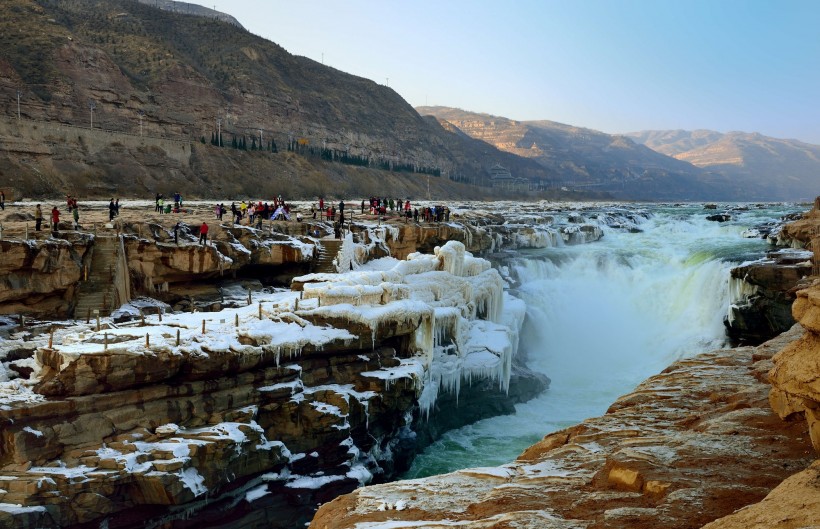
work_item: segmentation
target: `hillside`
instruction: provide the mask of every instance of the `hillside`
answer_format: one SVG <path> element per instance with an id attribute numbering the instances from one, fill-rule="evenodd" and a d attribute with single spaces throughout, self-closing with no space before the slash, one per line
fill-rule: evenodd
<path id="1" fill-rule="evenodd" d="M 708 171 L 722 175 L 735 182 L 742 182 L 748 185 L 753 198 L 787 200 L 811 200 L 820 183 L 820 146 L 789 139 L 776 139 L 756 133 L 732 132 L 726 134 L 707 130 L 686 131 L 682 130 L 661 131 L 644 131 L 626 134 L 631 139 L 656 151 L 693 164 Z"/>
<path id="2" fill-rule="evenodd" d="M 181 191 L 191 197 L 223 196 L 226 191 L 250 196 L 287 191 L 306 198 L 314 193 L 405 194 L 420 198 L 428 194 L 479 198 L 498 194 L 486 186 L 489 166 L 500 161 L 532 179 L 546 180 L 548 173 L 543 167 L 442 128 L 436 121 L 424 119 L 392 89 L 294 55 L 279 46 L 203 12 L 203 16 L 164 10 L 132 0 L 12 0 L 0 3 L 0 102 L 0 185 L 11 187 L 18 196 L 49 196 L 71 193 L 83 196 L 136 195 Z M 229 148 L 238 143 L 246 149 Z"/>
<path id="3" fill-rule="evenodd" d="M 482 140 L 502 150 L 532 159 L 551 172 L 552 178 L 561 185 L 574 188 L 598 189 L 622 198 L 665 199 L 678 199 L 710 197 L 716 199 L 740 198 L 743 189 L 726 186 L 723 181 L 690 164 L 658 153 L 644 146 L 636 144 L 623 136 L 613 136 L 589 129 L 548 121 L 518 121 L 446 107 L 417 107 L 420 114 L 434 116 L 443 123 L 447 123 L 474 138 Z"/>

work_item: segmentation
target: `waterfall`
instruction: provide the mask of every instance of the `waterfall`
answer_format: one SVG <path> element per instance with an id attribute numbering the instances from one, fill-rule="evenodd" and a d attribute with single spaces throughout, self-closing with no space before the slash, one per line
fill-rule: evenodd
<path id="1" fill-rule="evenodd" d="M 729 270 L 741 261 L 764 254 L 766 243 L 760 239 L 744 239 L 739 235 L 745 227 L 779 213 L 752 211 L 738 215 L 738 219 L 729 223 L 707 222 L 701 207 L 691 206 L 687 209 L 655 207 L 648 219 L 640 219 L 640 230 L 604 229 L 604 237 L 598 242 L 573 246 L 558 246 L 523 251 L 505 265 L 505 273 L 513 285 L 512 293 L 526 303 L 526 318 L 518 349 L 527 355 L 529 368 L 546 374 L 552 381 L 549 390 L 532 401 L 517 405 L 515 415 L 490 418 L 448 433 L 417 458 L 406 479 L 468 467 L 502 464 L 513 459 L 526 447 L 541 439 L 544 435 L 601 414 L 621 395 L 629 392 L 644 379 L 661 371 L 676 360 L 726 345 L 723 319 L 730 305 Z"/>

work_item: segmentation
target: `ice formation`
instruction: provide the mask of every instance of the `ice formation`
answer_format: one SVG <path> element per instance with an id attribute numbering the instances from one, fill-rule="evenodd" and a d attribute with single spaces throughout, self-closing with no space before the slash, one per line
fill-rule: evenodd
<path id="1" fill-rule="evenodd" d="M 524 316 L 523 303 L 504 293 L 502 278 L 488 261 L 472 256 L 461 242 L 451 241 L 436 249 L 433 255 L 415 254 L 385 270 L 362 270 L 339 275 L 312 275 L 299 278 L 304 284 L 303 299 L 316 299 L 318 307 L 310 310 L 310 314 L 339 318 L 370 326 L 374 337 L 381 326 L 397 322 L 417 325 L 412 342 L 416 356 L 397 367 L 363 373 L 390 382 L 401 379 L 411 379 L 418 392 L 421 412 L 427 417 L 441 391 L 458 395 L 462 383 L 482 379 L 493 380 L 503 391 L 508 389 L 511 361 L 517 349 L 518 335 Z M 504 313 L 505 299 L 513 309 Z"/>

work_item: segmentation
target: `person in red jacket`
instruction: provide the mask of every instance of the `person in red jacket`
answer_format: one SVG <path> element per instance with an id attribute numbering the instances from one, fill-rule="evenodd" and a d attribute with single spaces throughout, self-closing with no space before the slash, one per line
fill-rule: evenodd
<path id="1" fill-rule="evenodd" d="M 209 228 L 204 220 L 200 227 L 200 236 L 199 241 L 201 245 L 205 245 L 207 244 L 208 232 Z"/>
<path id="2" fill-rule="evenodd" d="M 56 206 L 55 205 L 52 209 L 51 213 L 52 227 L 52 232 L 56 234 L 57 232 L 59 221 L 59 217 L 60 213 Z"/>

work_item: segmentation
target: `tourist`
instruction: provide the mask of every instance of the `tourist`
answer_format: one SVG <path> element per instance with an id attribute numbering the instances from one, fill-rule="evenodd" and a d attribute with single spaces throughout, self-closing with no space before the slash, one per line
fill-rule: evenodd
<path id="1" fill-rule="evenodd" d="M 202 245 L 207 245 L 207 237 L 209 228 L 206 222 L 204 221 L 203 221 L 200 227 L 200 234 L 199 243 Z"/>
<path id="2" fill-rule="evenodd" d="M 79 209 L 75 204 L 72 209 L 72 213 L 74 224 L 74 231 L 79 230 L 80 226 L 79 225 Z"/>
<path id="3" fill-rule="evenodd" d="M 56 236 L 58 228 L 60 212 L 55 205 L 51 211 L 52 232 Z"/>
<path id="4" fill-rule="evenodd" d="M 318 207 L 320 211 L 323 211 L 324 209 L 324 201 L 323 197 L 319 197 L 319 203 L 318 201 L 319 206 Z"/>
<path id="5" fill-rule="evenodd" d="M 365 206 L 365 202 L 364 198 L 361 202 L 361 214 L 364 214 Z"/>
<path id="6" fill-rule="evenodd" d="M 114 216 L 115 218 L 116 212 L 116 208 L 115 203 L 113 198 L 110 199 L 109 208 L 109 222 L 113 221 Z"/>
<path id="7" fill-rule="evenodd" d="M 5 208 L 5 195 L 4 191 L 0 190 L 0 210 L 4 210 Z"/>
<path id="8" fill-rule="evenodd" d="M 174 241 L 178 246 L 178 232 L 181 227 L 181 221 L 179 221 L 174 225 L 173 229 L 174 237 Z"/>
<path id="9" fill-rule="evenodd" d="M 37 231 L 41 231 L 41 228 L 43 217 L 42 209 L 40 204 L 37 204 L 36 206 L 34 218 L 35 218 L 35 230 Z"/>
<path id="10" fill-rule="evenodd" d="M 341 239 L 341 227 L 339 223 L 340 222 L 334 222 L 334 234 L 336 239 Z"/>

